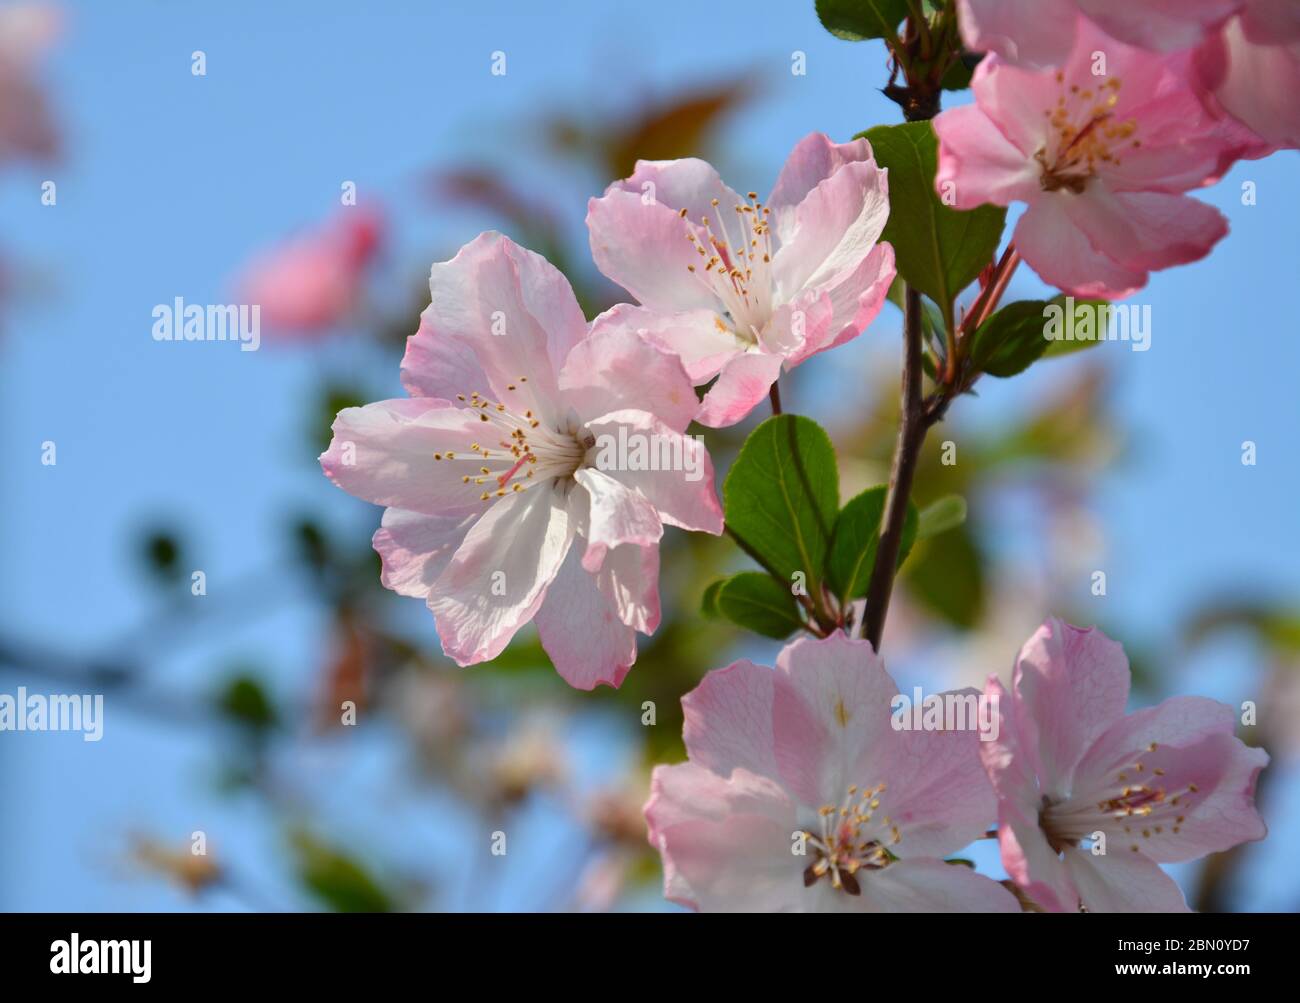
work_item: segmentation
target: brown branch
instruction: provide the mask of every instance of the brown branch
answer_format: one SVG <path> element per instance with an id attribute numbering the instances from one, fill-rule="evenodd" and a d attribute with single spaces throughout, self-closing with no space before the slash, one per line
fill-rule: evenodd
<path id="1" fill-rule="evenodd" d="M 902 380 L 902 414 L 882 521 L 875 562 L 869 582 L 864 613 L 864 636 L 878 652 L 892 590 L 912 486 L 922 444 L 930 423 L 922 393 L 922 305 L 920 292 L 908 285 L 905 290 L 904 357 Z"/>

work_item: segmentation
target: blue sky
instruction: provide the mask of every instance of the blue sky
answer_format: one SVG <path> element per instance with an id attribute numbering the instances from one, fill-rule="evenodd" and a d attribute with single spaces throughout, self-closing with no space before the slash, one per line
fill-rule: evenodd
<path id="1" fill-rule="evenodd" d="M 812 129 L 841 139 L 898 115 L 874 89 L 884 81 L 880 46 L 839 42 L 819 28 L 810 1 L 773 4 L 663 0 L 653 5 L 518 2 L 348 4 L 130 1 L 68 4 L 70 25 L 46 73 L 67 143 L 65 162 L 0 175 L 0 252 L 20 262 L 18 298 L 0 313 L 0 447 L 5 463 L 3 634 L 87 654 L 102 651 L 154 607 L 130 560 L 133 531 L 160 518 L 191 530 L 213 595 L 238 590 L 281 546 L 279 515 L 293 506 L 335 513 L 340 524 L 361 526 L 369 514 L 329 487 L 302 446 L 302 419 L 321 368 L 361 366 L 385 396 L 398 395 L 396 371 L 334 345 L 321 360 L 271 348 L 244 354 L 231 345 L 156 344 L 149 336 L 154 303 L 226 303 L 232 273 L 260 245 L 330 215 L 344 179 L 397 208 L 400 265 L 417 273 L 478 232 L 472 214 L 434 214 L 415 200 L 417 177 L 431 166 L 473 160 L 514 166 L 529 153 L 511 133 L 536 105 L 609 108 L 619 99 L 754 69 L 765 78 L 764 98 L 728 126 L 724 148 L 735 188 L 768 189 L 789 147 Z M 1180 615 L 1221 589 L 1272 591 L 1300 601 L 1299 400 L 1289 376 L 1300 369 L 1293 295 L 1300 252 L 1296 153 L 1236 166 L 1224 182 L 1200 195 L 1228 215 L 1232 231 L 1207 260 L 1157 275 L 1135 301 L 1152 306 L 1153 346 L 1144 354 L 1103 346 L 1116 377 L 1113 418 L 1128 432 L 1132 451 L 1099 486 L 1095 513 L 1109 534 L 1107 621 L 1148 644 L 1169 644 Z M 138 822 L 180 835 L 205 825 L 222 832 L 270 885 L 277 851 L 250 806 L 208 794 L 212 743 L 186 729 L 112 713 L 103 743 L 87 745 L 74 736 L 0 736 L 0 908 L 180 908 L 185 900 L 154 884 L 123 881 L 112 873 L 116 833 Z M 182 688 L 209 679 L 217 654 L 243 650 L 270 663 L 285 694 L 305 678 L 319 643 L 320 613 L 290 599 L 208 644 L 146 651 L 160 685 Z M 1233 641 L 1192 662 L 1178 687 L 1234 701 L 1255 695 L 1252 651 Z M 991 422 L 1022 407 L 1052 374 L 996 383 L 954 412 L 954 421 Z M 535 175 L 579 232 L 593 181 L 538 165 Z M 1269 852 L 1286 879 L 1252 884 L 1253 907 L 1290 907 L 1300 889 L 1293 861 Z M 380 740 L 361 766 L 326 750 L 319 767 L 359 786 L 389 766 Z M 1293 769 L 1270 852 L 1297 836 Z M 350 795 L 340 795 L 337 823 L 362 839 L 377 838 Z M 874 330 L 882 366 L 897 354 L 893 311 Z M 597 721 L 579 741 L 596 761 L 613 740 Z M 393 841 L 413 863 L 440 842 Z M 1037 296 L 1043 287 L 1023 269 L 1011 294 Z M 39 183 L 57 181 L 58 206 L 40 205 Z M 42 441 L 57 442 L 57 467 L 39 465 Z M 1241 443 L 1258 443 L 1258 465 L 1241 465 Z M 207 76 L 190 75 L 193 50 L 206 52 Z M 807 75 L 790 75 L 792 51 L 807 53 Z M 495 50 L 507 53 L 506 76 L 488 72 Z M 1242 182 L 1257 184 L 1258 204 L 1242 205 Z M 831 387 L 834 360 L 809 363 Z M 0 670 L 0 692 L 28 680 Z"/>

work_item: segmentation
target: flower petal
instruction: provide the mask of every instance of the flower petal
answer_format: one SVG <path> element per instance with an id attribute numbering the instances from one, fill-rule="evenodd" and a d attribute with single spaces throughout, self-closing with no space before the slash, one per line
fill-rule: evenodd
<path id="1" fill-rule="evenodd" d="M 742 342 L 714 310 L 698 310 L 669 314 L 662 314 L 644 307 L 620 304 L 596 318 L 593 324 L 593 333 L 605 324 L 629 326 L 652 345 L 679 357 L 694 385 L 702 384 L 715 376 L 727 361 L 746 350 L 746 343 Z"/>
<path id="2" fill-rule="evenodd" d="M 706 426 L 717 428 L 729 426 L 740 421 L 767 396 L 772 385 L 779 377 L 783 361 L 782 356 L 756 352 L 748 352 L 734 358 L 723 367 L 716 381 L 705 396 L 695 420 Z"/>
<path id="3" fill-rule="evenodd" d="M 603 472 L 592 468 L 582 468 L 573 476 L 589 497 L 589 515 L 586 530 L 587 547 L 582 560 L 583 567 L 592 572 L 599 570 L 608 551 L 623 544 L 655 546 L 662 535 L 662 524 L 654 506 L 643 495 Z"/>
<path id="4" fill-rule="evenodd" d="M 720 534 L 723 528 L 723 514 L 715 489 L 712 463 L 701 438 L 680 433 L 642 411 L 616 411 L 588 424 L 586 430 L 596 438 L 596 469 L 648 499 L 662 522 L 689 530 Z"/>
<path id="5" fill-rule="evenodd" d="M 723 183 L 715 170 L 703 160 L 689 158 L 670 161 L 639 161 L 633 175 L 610 186 L 601 198 L 589 201 L 587 221 L 593 258 L 601 272 L 632 294 L 644 306 L 666 313 L 715 308 L 717 298 L 704 281 L 687 270 L 699 259 L 695 244 L 688 240 L 687 233 L 695 233 L 704 216 L 717 223 L 721 212 L 732 212 L 740 197 Z M 719 208 L 712 207 L 712 199 L 719 199 Z M 685 208 L 688 220 L 678 215 Z"/>
<path id="6" fill-rule="evenodd" d="M 431 301 L 403 364 L 403 381 L 409 393 L 455 399 L 457 394 L 488 393 L 521 413 L 526 409 L 555 418 L 556 374 L 573 346 L 586 335 L 586 322 L 566 278 L 545 259 L 495 232 L 486 232 L 462 248 L 452 260 L 433 265 L 430 275 Z M 453 386 L 450 379 L 477 375 L 466 363 L 444 368 L 449 359 L 469 351 L 489 383 L 485 386 Z M 457 343 L 455 347 L 437 345 L 442 339 Z"/>
<path id="7" fill-rule="evenodd" d="M 372 503 L 431 515 L 465 513 L 482 507 L 479 497 L 483 488 L 461 479 L 478 471 L 472 456 L 468 460 L 455 451 L 466 451 L 478 432 L 477 414 L 442 400 L 422 398 L 383 401 L 341 411 L 334 421 L 332 443 L 319 459 L 324 472 L 338 487 Z M 444 459 L 449 450 L 456 459 Z"/>
<path id="8" fill-rule="evenodd" d="M 792 150 L 779 173 L 777 181 L 767 201 L 767 206 L 779 215 L 787 207 L 797 206 L 818 185 L 849 163 L 874 160 L 873 153 L 868 140 L 860 138 L 841 144 L 834 143 L 825 133 L 813 132 L 801 139 Z"/>
<path id="9" fill-rule="evenodd" d="M 796 911 L 806 907 L 810 897 L 803 885 L 801 859 L 791 852 L 795 824 L 795 806 L 776 782 L 738 768 L 726 779 L 691 763 L 656 767 L 652 775 L 651 796 L 645 810 L 651 843 L 663 854 L 666 897 L 706 912 L 758 911 Z"/>
<path id="10" fill-rule="evenodd" d="M 1138 271 L 1155 270 L 1199 260 L 1207 255 L 1211 249 L 1228 231 L 1227 219 L 1216 209 L 1193 198 L 1154 191 L 1111 193 L 1094 184 L 1083 197 L 1066 202 L 1067 213 L 1094 247 L 1104 248 L 1107 256 L 1122 267 Z"/>
<path id="11" fill-rule="evenodd" d="M 997 882 L 962 865 L 948 864 L 934 857 L 897 861 L 880 870 L 860 876 L 862 912 L 981 912 L 1020 913 L 1020 907 L 1015 897 Z"/>
<path id="12" fill-rule="evenodd" d="M 1129 664 L 1121 646 L 1096 629 L 1077 628 L 1053 617 L 1048 619 L 1021 649 L 1014 672 L 1015 710 L 1026 753 L 1037 763 L 1037 772 L 1044 794 L 1055 799 L 1069 795 L 1076 767 L 1093 743 L 1124 714 L 1130 683 Z"/>
<path id="13" fill-rule="evenodd" d="M 1076 17 L 1076 10 L 1069 0 L 958 0 L 959 21 L 966 46 L 973 50 L 995 52 L 1011 62 L 1033 67 L 1049 67 L 1061 63 L 1069 53 L 1073 37 L 1072 27 Z"/>
<path id="14" fill-rule="evenodd" d="M 989 203 L 1005 206 L 1016 200 L 1032 200 L 1039 190 L 1039 170 L 1032 157 L 1009 140 L 981 106 L 973 104 L 946 110 L 934 119 L 933 126 L 939 141 L 938 164 L 935 182 L 936 193 L 948 197 L 953 208 L 964 211 Z"/>
<path id="15" fill-rule="evenodd" d="M 772 263 L 777 303 L 792 299 L 801 289 L 836 284 L 855 271 L 875 247 L 889 216 L 887 173 L 870 160 L 848 163 L 816 186 L 792 211 L 792 222 L 786 225 Z"/>
<path id="16" fill-rule="evenodd" d="M 389 507 L 383 514 L 381 526 L 374 534 L 372 543 L 382 562 L 381 580 L 384 587 L 406 596 L 426 598 L 434 583 L 445 569 L 470 528 L 481 516 L 482 512 L 473 512 L 467 515 L 428 515 Z"/>
<path id="17" fill-rule="evenodd" d="M 999 802 L 998 825 L 1000 854 L 1003 865 L 1012 881 L 1034 902 L 1048 912 L 1074 912 L 1078 910 L 1079 894 L 1059 855 L 1052 847 L 1037 821 L 1037 813 L 1027 814 L 1014 802 L 1007 800 Z"/>
<path id="18" fill-rule="evenodd" d="M 462 666 L 496 658 L 519 628 L 532 619 L 541 605 L 549 584 L 557 575 L 573 540 L 574 529 L 564 502 L 550 484 L 538 484 L 525 491 L 513 493 L 491 504 L 485 514 L 473 525 L 459 549 L 430 592 L 427 604 L 433 613 L 444 652 Z"/>
<path id="19" fill-rule="evenodd" d="M 691 762 L 724 777 L 737 768 L 774 779 L 780 779 L 774 752 L 773 727 L 773 705 L 776 674 L 773 670 L 741 659 L 724 668 L 710 671 L 699 684 L 681 699 L 684 717 L 683 738 Z"/>
<path id="20" fill-rule="evenodd" d="M 1046 282 L 1073 296 L 1122 299 L 1147 283 L 1147 271 L 1127 268 L 1095 248 L 1084 233 L 1075 224 L 1068 207 L 1068 200 L 1081 198 L 1066 191 L 1046 195 L 1033 201 L 1019 220 L 1013 238 L 1024 260 Z"/>
<path id="21" fill-rule="evenodd" d="M 853 271 L 813 289 L 824 296 L 830 307 L 826 324 L 809 324 L 802 343 L 788 358 L 787 366 L 791 369 L 811 355 L 844 344 L 861 334 L 877 316 L 885 301 L 896 273 L 893 247 L 888 244 L 877 244 Z M 812 321 L 820 316 L 820 309 L 806 311 L 807 320 Z"/>
<path id="22" fill-rule="evenodd" d="M 839 630 L 824 639 L 801 638 L 784 647 L 777 659 L 778 676 L 773 707 L 774 753 L 782 779 L 805 805 L 841 804 L 850 785 L 865 788 L 891 779 L 885 776 L 865 775 L 898 733 L 891 727 L 891 702 L 899 690 L 868 641 L 851 639 Z"/>
<path id="23" fill-rule="evenodd" d="M 590 690 L 601 684 L 617 688 L 636 659 L 637 652 L 635 630 L 621 620 L 617 603 L 601 591 L 595 577 L 582 568 L 578 547 L 570 551 L 536 615 L 536 622 L 540 641 L 560 675 L 575 689 Z M 626 548 L 617 548 L 615 555 Z"/>
<path id="24" fill-rule="evenodd" d="M 1071 848 L 1065 853 L 1065 866 L 1073 882 L 1079 890 L 1081 901 L 1088 912 L 1160 913 L 1189 911 L 1182 893 L 1175 881 L 1154 862 L 1140 853 L 1118 852 L 1095 856 L 1088 851 Z"/>
<path id="25" fill-rule="evenodd" d="M 567 403 L 572 406 L 583 420 L 593 419 L 624 408 L 632 408 L 651 413 L 673 429 L 684 432 L 699 406 L 693 385 L 681 361 L 671 352 L 654 346 L 648 339 L 643 339 L 617 308 L 600 315 L 593 323 L 591 334 L 572 350 L 560 374 L 559 385 Z"/>

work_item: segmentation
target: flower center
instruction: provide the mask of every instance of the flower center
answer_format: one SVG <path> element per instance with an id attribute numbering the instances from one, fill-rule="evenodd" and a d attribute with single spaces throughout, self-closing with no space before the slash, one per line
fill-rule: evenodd
<path id="1" fill-rule="evenodd" d="M 816 858 L 803 872 L 805 887 L 811 887 L 824 877 L 829 877 L 831 887 L 851 895 L 860 895 L 861 889 L 857 876 L 860 870 L 878 870 L 887 866 L 895 857 L 886 847 L 901 842 L 901 834 L 888 815 L 877 817 L 881 795 L 887 789 L 883 783 L 861 791 L 856 785 L 850 786 L 841 806 L 825 805 L 818 809 L 819 832 L 805 830 L 806 842 L 816 852 Z"/>
<path id="2" fill-rule="evenodd" d="M 726 210 L 720 208 L 719 199 L 711 199 L 711 205 L 719 212 L 715 220 L 703 215 L 697 224 L 690 221 L 686 208 L 681 209 L 679 215 L 687 221 L 686 236 L 704 260 L 702 266 L 688 265 L 688 269 L 721 303 L 730 321 L 729 331 L 748 344 L 756 345 L 771 316 L 772 306 L 770 208 L 762 205 L 755 192 L 749 192 L 746 202 L 734 206 L 735 220 L 728 224 Z"/>
<path id="3" fill-rule="evenodd" d="M 467 454 L 451 451 L 434 453 L 434 461 L 451 463 L 453 475 L 480 492 L 479 499 L 484 502 L 526 489 L 532 482 L 569 478 L 581 467 L 594 440 L 575 426 L 559 429 L 546 427 L 529 409 L 517 410 L 504 403 L 491 400 L 476 391 L 467 396 L 457 395 L 458 401 L 475 410 L 484 427 L 482 437 L 467 444 Z M 517 384 L 509 384 L 506 391 L 515 391 Z M 518 383 L 526 383 L 528 378 L 520 376 Z M 466 472 L 467 465 L 475 469 Z"/>
<path id="4" fill-rule="evenodd" d="M 1117 122 L 1114 115 L 1122 82 L 1119 78 L 1112 78 L 1092 89 L 1071 85 L 1066 91 L 1063 73 L 1058 71 L 1055 78 L 1062 88 L 1055 106 L 1043 112 L 1049 118 L 1050 134 L 1047 144 L 1036 152 L 1034 157 L 1041 167 L 1040 185 L 1045 192 L 1067 189 L 1077 194 L 1082 192 L 1102 164 L 1121 165 L 1120 153 L 1125 143 L 1134 150 L 1142 145 L 1136 136 L 1137 124 L 1133 118 Z"/>
<path id="5" fill-rule="evenodd" d="M 1059 853 L 1100 831 L 1114 830 L 1116 822 L 1120 824 L 1132 851 L 1140 852 L 1139 840 L 1162 834 L 1167 829 L 1178 834 L 1186 820 L 1186 812 L 1201 798 L 1197 784 L 1179 776 L 1176 749 L 1162 750 L 1153 742 L 1136 761 L 1119 769 L 1111 785 L 1084 798 L 1070 798 L 1046 804 L 1040 812 L 1039 823 L 1053 848 Z"/>

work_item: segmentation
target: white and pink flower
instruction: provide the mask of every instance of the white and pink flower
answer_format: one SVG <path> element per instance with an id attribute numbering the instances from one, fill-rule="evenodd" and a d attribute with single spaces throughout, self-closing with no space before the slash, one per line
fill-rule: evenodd
<path id="1" fill-rule="evenodd" d="M 984 764 L 998 797 L 999 838 L 1003 863 L 1013 880 L 1035 902 L 1049 911 L 1181 912 L 1187 909 L 1180 889 L 1158 864 L 1192 859 L 1265 836 L 1266 828 L 1253 803 L 1256 778 L 1270 758 L 1262 749 L 1249 748 L 1234 736 L 1234 709 L 1203 697 L 1174 697 L 1152 708 L 1125 715 L 1131 674 L 1121 646 L 1094 629 L 1081 629 L 1050 618 L 1020 651 L 1009 695 L 994 676 L 985 692 L 997 701 L 1000 720 L 997 739 L 980 745 Z"/>
<path id="2" fill-rule="evenodd" d="M 775 671 L 744 660 L 710 673 L 683 701 L 688 763 L 656 767 L 646 811 L 650 840 L 663 857 L 667 898 L 704 911 L 1020 911 L 1016 899 L 996 882 L 942 858 L 982 836 L 995 811 L 992 792 L 980 768 L 976 731 L 903 731 L 891 726 L 891 702 L 899 691 L 869 643 L 836 633 L 825 639 L 800 638 L 780 652 Z"/>
<path id="3" fill-rule="evenodd" d="M 984 204 L 1027 203 L 1012 237 L 1022 257 L 1046 282 L 1075 295 L 1120 299 L 1145 285 L 1150 271 L 1202 259 L 1227 231 L 1227 222 L 1217 210 L 1182 193 L 1215 182 L 1236 158 L 1261 152 L 1258 140 L 1234 122 L 1213 116 L 1205 107 L 1193 81 L 1192 51 L 1160 56 L 1115 41 L 1076 16 L 1072 50 L 1058 69 L 1041 71 L 1012 66 L 994 54 L 979 63 L 971 83 L 977 103 L 942 112 L 933 123 L 940 142 L 936 188 L 961 210 Z"/>
<path id="4" fill-rule="evenodd" d="M 710 463 L 701 441 L 683 434 L 698 405 L 694 389 L 680 362 L 604 315 L 588 327 L 566 279 L 544 259 L 496 233 L 485 233 L 430 271 L 431 300 L 402 362 L 402 381 L 411 397 L 343 410 L 334 423 L 334 440 L 320 459 L 326 475 L 344 490 L 387 508 L 373 544 L 382 557 L 384 586 L 427 601 L 445 652 L 463 666 L 495 658 L 522 626 L 535 619 L 542 645 L 563 677 L 576 688 L 619 684 L 636 657 L 635 632 L 652 633 L 659 622 L 658 546 L 665 524 L 718 534 L 723 526 Z M 598 469 L 596 442 L 621 434 L 650 440 L 689 460 L 686 469 Z"/>
<path id="5" fill-rule="evenodd" d="M 803 139 L 791 153 L 765 203 L 753 191 L 743 198 L 725 184 L 712 166 L 699 159 L 639 162 L 634 173 L 591 201 L 587 220 L 594 260 L 602 272 L 633 295 L 641 305 L 615 307 L 615 317 L 640 329 L 648 340 L 679 355 L 696 385 L 718 378 L 705 398 L 697 420 L 717 428 L 740 421 L 766 396 L 784 368 L 791 369 L 810 356 L 855 338 L 879 313 L 895 273 L 892 247 L 878 242 L 889 213 L 886 171 L 877 166 L 865 139 L 838 145 L 816 132 Z"/>

